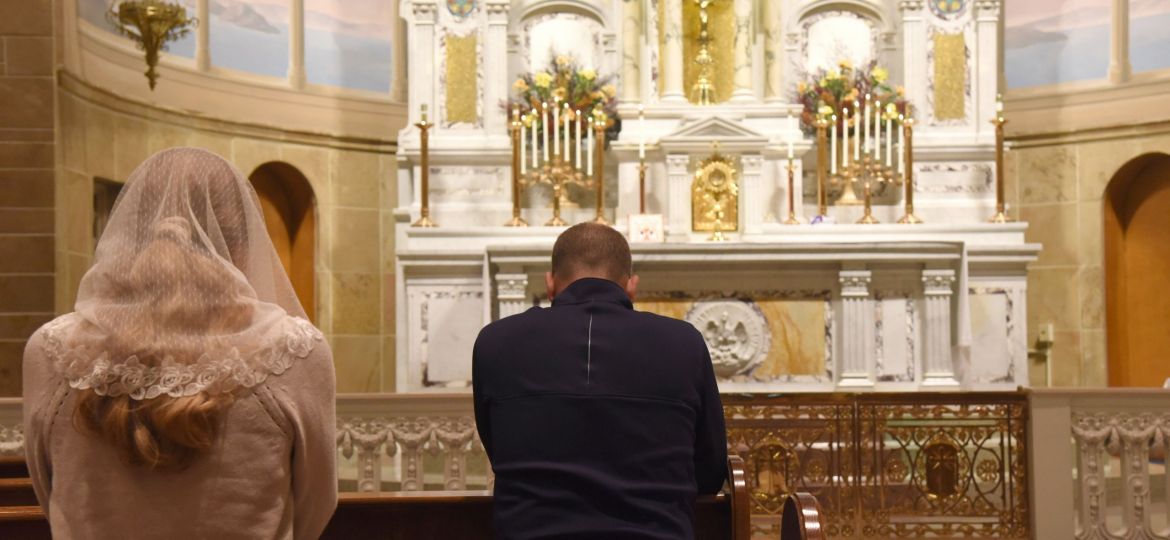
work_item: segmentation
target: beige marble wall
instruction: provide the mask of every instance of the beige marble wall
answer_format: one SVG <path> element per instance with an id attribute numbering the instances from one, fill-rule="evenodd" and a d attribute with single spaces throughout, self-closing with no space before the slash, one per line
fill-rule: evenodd
<path id="1" fill-rule="evenodd" d="M 394 392 L 393 226 L 389 216 L 397 201 L 392 182 L 395 146 L 392 141 L 348 139 L 205 119 L 122 99 L 91 86 L 67 74 L 62 74 L 58 90 L 61 138 L 61 164 L 57 177 L 58 209 L 56 295 L 56 312 L 70 311 L 78 283 L 92 258 L 93 185 L 96 177 L 121 182 L 150 154 L 174 146 L 198 146 L 221 154 L 247 175 L 266 162 L 281 161 L 296 167 L 309 180 L 317 201 L 317 324 L 324 331 L 334 351 L 339 392 Z"/>
<path id="2" fill-rule="evenodd" d="M 1088 132 L 1050 134 L 1009 139 L 1013 149 L 1007 153 L 1005 162 L 1008 196 L 1020 219 L 1029 222 L 1027 241 L 1044 244 L 1039 259 L 1030 267 L 1028 281 L 1028 319 L 1029 343 L 1034 345 L 1042 325 L 1052 323 L 1055 340 L 1051 356 L 1052 384 L 1058 386 L 1106 386 L 1108 381 L 1106 351 L 1103 260 L 1103 196 L 1106 186 L 1117 170 L 1131 159 L 1150 152 L 1170 153 L 1170 121 L 1143 125 L 1099 129 Z"/>
<path id="3" fill-rule="evenodd" d="M 63 262 L 55 258 L 54 237 L 55 215 L 54 169 L 56 150 L 55 139 L 54 78 L 54 39 L 58 6 L 51 0 L 0 0 L 0 118 L 0 396 L 18 396 L 21 388 L 21 360 L 28 335 L 53 316 L 55 268 Z"/>

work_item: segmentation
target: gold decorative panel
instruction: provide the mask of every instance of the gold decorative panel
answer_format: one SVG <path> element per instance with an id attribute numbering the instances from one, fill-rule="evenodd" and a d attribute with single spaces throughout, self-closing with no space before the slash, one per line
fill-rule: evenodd
<path id="1" fill-rule="evenodd" d="M 949 538 L 1028 538 L 1029 513 L 1027 485 L 1027 396 L 1020 392 L 972 392 L 961 394 L 887 394 L 723 395 L 730 453 L 744 457 L 753 505 L 753 533 L 774 537 L 778 534 L 780 504 L 788 491 L 812 492 L 823 507 L 826 537 L 840 539 Z"/>
<path id="2" fill-rule="evenodd" d="M 934 60 L 933 93 L 934 119 L 939 120 L 961 120 L 965 118 L 965 97 L 968 71 L 966 46 L 963 33 L 948 34 L 936 33 L 933 37 L 933 52 Z"/>
<path id="3" fill-rule="evenodd" d="M 473 33 L 466 36 L 447 35 L 445 39 L 446 75 L 446 87 L 445 106 L 447 123 L 478 123 L 477 107 L 478 101 L 478 74 L 477 34 Z"/>
<path id="4" fill-rule="evenodd" d="M 736 29 L 735 24 L 734 4 L 730 1 L 715 1 L 707 8 L 709 33 L 711 37 L 709 51 L 714 60 L 712 81 L 714 85 L 713 104 L 729 100 L 734 90 L 734 41 Z M 698 77 L 698 67 L 693 61 L 699 49 L 699 8 L 695 0 L 682 0 L 683 8 L 683 91 L 690 101 L 695 101 L 691 91 Z M 664 86 L 661 79 L 665 74 L 664 56 L 662 52 L 665 47 L 665 24 L 664 1 L 658 0 L 658 33 L 659 39 L 658 69 L 659 77 L 658 88 L 660 96 Z"/>
<path id="5" fill-rule="evenodd" d="M 738 212 L 739 200 L 739 190 L 738 173 L 729 161 L 717 153 L 703 162 L 695 175 L 692 186 L 692 231 L 712 231 L 727 232 L 739 230 Z"/>

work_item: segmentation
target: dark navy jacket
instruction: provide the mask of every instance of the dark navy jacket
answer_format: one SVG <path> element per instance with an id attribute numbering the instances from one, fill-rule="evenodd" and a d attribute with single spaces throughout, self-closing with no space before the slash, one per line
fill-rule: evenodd
<path id="1" fill-rule="evenodd" d="M 498 539 L 692 539 L 693 504 L 697 493 L 718 492 L 726 476 L 726 439 L 722 408 L 708 351 L 699 331 L 685 322 L 635 310 L 622 288 L 611 281 L 589 278 L 575 281 L 555 298 L 551 308 L 535 308 L 490 324 L 481 331 L 474 348 L 473 379 L 477 427 L 495 472 L 494 513 Z"/>

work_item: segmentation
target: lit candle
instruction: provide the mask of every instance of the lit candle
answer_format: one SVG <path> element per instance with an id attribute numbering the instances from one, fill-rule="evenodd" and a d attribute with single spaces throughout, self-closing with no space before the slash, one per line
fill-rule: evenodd
<path id="1" fill-rule="evenodd" d="M 641 137 L 639 144 L 639 160 L 645 160 L 646 128 L 644 112 L 644 106 L 640 104 L 639 107 L 639 129 Z"/>
<path id="2" fill-rule="evenodd" d="M 831 115 L 832 127 L 830 134 L 830 174 L 836 174 L 837 170 L 837 135 L 839 127 L 837 123 L 837 115 Z"/>
<path id="3" fill-rule="evenodd" d="M 518 125 L 520 137 L 518 137 L 518 143 L 520 147 L 520 159 L 519 159 L 521 170 L 521 174 L 525 174 L 527 170 L 526 145 L 526 129 L 524 125 L 524 120 L 528 117 L 518 117 L 519 127 Z M 515 107 L 516 114 L 518 115 L 519 107 Z"/>
<path id="4" fill-rule="evenodd" d="M 560 126 L 559 116 L 560 108 L 560 97 L 554 99 L 552 128 L 553 134 L 552 133 L 553 143 L 553 155 L 557 157 L 560 153 L 560 132 L 559 134 Z"/>
<path id="5" fill-rule="evenodd" d="M 873 144 L 871 150 L 875 162 L 880 161 L 882 152 L 882 143 L 881 139 L 882 135 L 881 130 L 882 123 L 881 122 L 882 112 L 880 99 L 875 101 L 873 132 L 874 134 Z"/>
<path id="6" fill-rule="evenodd" d="M 420 119 L 422 123 L 427 123 L 427 112 L 428 106 L 424 103 L 420 105 Z"/>
<path id="7" fill-rule="evenodd" d="M 570 118 L 571 110 L 567 102 L 563 104 L 565 121 L 564 130 L 564 153 L 565 163 L 571 163 L 570 150 L 571 145 L 570 140 L 572 123 Z"/>
<path id="8" fill-rule="evenodd" d="M 892 150 L 892 140 L 894 136 L 893 129 L 893 115 L 887 115 L 886 124 L 886 151 L 885 164 L 888 166 L 893 165 Z"/>
<path id="9" fill-rule="evenodd" d="M 863 130 L 858 123 L 859 116 L 861 113 L 860 103 L 856 100 L 854 102 L 854 112 L 852 125 L 855 127 L 854 136 L 854 161 L 860 161 L 860 151 L 862 140 L 862 134 Z"/>
<path id="10" fill-rule="evenodd" d="M 868 151 L 872 142 L 872 136 L 870 132 L 871 124 L 870 120 L 872 105 L 871 95 L 867 93 L 865 99 L 865 105 L 863 118 L 863 122 L 861 130 L 865 135 L 864 140 L 866 147 L 864 148 Z"/>
<path id="11" fill-rule="evenodd" d="M 847 167 L 849 164 L 850 155 L 849 136 L 849 109 L 844 107 L 843 112 L 841 129 L 842 135 L 842 143 L 841 147 L 842 161 L 843 166 Z"/>
<path id="12" fill-rule="evenodd" d="M 532 162 L 531 164 L 534 170 L 538 167 L 539 159 L 539 147 L 537 137 L 537 127 L 539 123 L 539 120 L 535 110 L 534 110 L 529 113 L 530 123 L 530 133 L 529 138 L 533 149 L 532 154 Z"/>
<path id="13" fill-rule="evenodd" d="M 905 127 L 904 124 L 904 116 L 899 114 L 898 147 L 898 159 L 897 172 L 900 174 L 904 172 L 905 166 L 904 132 Z"/>
<path id="14" fill-rule="evenodd" d="M 1004 105 L 1003 101 L 1002 94 L 997 94 L 996 99 L 996 111 L 997 115 L 1001 115 L 1003 111 Z"/>
<path id="15" fill-rule="evenodd" d="M 587 160 L 586 169 L 587 167 L 587 175 L 592 176 L 593 172 L 594 153 L 593 134 L 593 127 L 595 120 L 591 118 L 587 127 L 587 140 L 586 144 Z"/>
<path id="16" fill-rule="evenodd" d="M 549 133 L 550 129 L 548 121 L 548 102 L 542 102 L 542 116 L 541 121 L 543 145 L 543 158 L 546 164 L 549 162 L 549 139 L 550 135 Z"/>
<path id="17" fill-rule="evenodd" d="M 581 166 L 581 111 L 578 109 L 575 113 L 575 145 L 574 143 L 575 168 L 579 170 Z"/>

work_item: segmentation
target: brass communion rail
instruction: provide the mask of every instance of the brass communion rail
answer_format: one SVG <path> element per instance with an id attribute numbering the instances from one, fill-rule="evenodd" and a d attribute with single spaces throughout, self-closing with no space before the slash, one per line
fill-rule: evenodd
<path id="1" fill-rule="evenodd" d="M 785 495 L 797 491 L 813 493 L 824 509 L 823 524 L 827 538 L 1028 538 L 1029 526 L 1027 467 L 1027 394 L 1020 392 L 994 393 L 971 393 L 724 395 L 730 451 L 746 459 L 749 489 L 756 509 L 753 525 L 760 534 L 776 534 Z"/>

